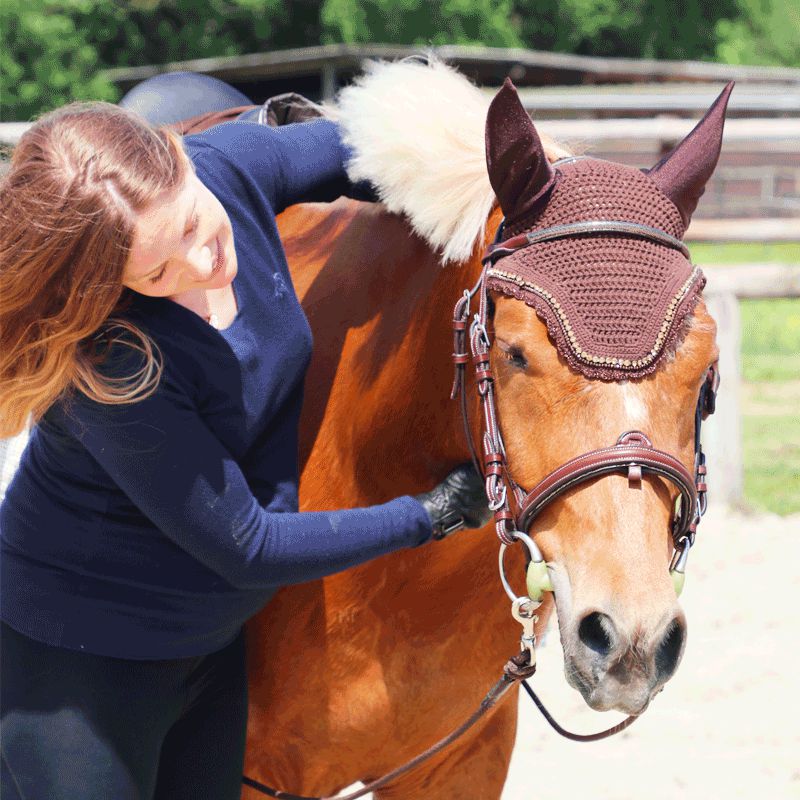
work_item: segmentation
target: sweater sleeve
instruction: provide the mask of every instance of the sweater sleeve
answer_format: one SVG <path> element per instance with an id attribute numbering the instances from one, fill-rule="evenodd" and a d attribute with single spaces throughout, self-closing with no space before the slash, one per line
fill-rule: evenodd
<path id="1" fill-rule="evenodd" d="M 137 508 L 170 540 L 239 589 L 297 583 L 326 576 L 396 550 L 418 545 L 430 539 L 430 524 L 426 513 L 418 502 L 407 495 L 374 507 L 335 511 L 283 513 L 266 511 L 257 501 L 237 463 L 203 422 L 186 392 L 165 374 L 157 391 L 145 400 L 125 405 L 98 404 L 82 397 L 74 400 L 61 412 L 63 425 L 75 436 Z"/>
<path id="2" fill-rule="evenodd" d="M 331 201 L 342 195 L 360 199 L 374 199 L 367 184 L 351 184 L 346 174 L 346 165 L 350 157 L 350 151 L 342 142 L 338 125 L 329 119 L 316 119 L 308 122 L 297 123 L 275 128 L 244 121 L 225 123 L 186 140 L 190 149 L 209 145 L 220 153 L 243 178 L 254 185 L 277 215 L 287 207 L 295 203 Z"/>

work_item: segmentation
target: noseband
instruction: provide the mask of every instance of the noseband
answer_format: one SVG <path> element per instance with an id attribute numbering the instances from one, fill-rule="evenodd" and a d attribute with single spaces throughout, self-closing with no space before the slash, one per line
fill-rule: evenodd
<path id="1" fill-rule="evenodd" d="M 631 235 L 687 252 L 684 243 L 650 226 L 614 220 L 597 220 L 589 222 L 557 226 L 530 234 L 522 234 L 500 243 L 503 226 L 499 228 L 495 241 L 484 253 L 481 277 L 472 290 L 465 290 L 455 307 L 453 319 L 455 376 L 451 398 L 460 397 L 465 430 L 476 469 L 484 476 L 487 498 L 494 517 L 497 535 L 505 547 L 523 539 L 529 551 L 531 562 L 539 564 L 544 586 L 529 593 L 535 606 L 541 602 L 543 589 L 548 588 L 542 555 L 528 532 L 537 517 L 548 504 L 569 490 L 593 479 L 616 473 L 626 475 L 631 486 L 639 487 L 645 474 L 657 475 L 670 481 L 679 491 L 671 524 L 674 551 L 670 566 L 677 592 L 681 590 L 689 550 L 694 543 L 698 524 L 706 508 L 706 465 L 700 442 L 700 428 L 703 419 L 713 412 L 719 379 L 716 364 L 710 368 L 699 394 L 695 416 L 695 444 L 694 475 L 673 455 L 654 448 L 649 438 L 641 431 L 625 431 L 613 445 L 586 452 L 566 462 L 540 480 L 530 491 L 525 491 L 511 476 L 499 427 L 494 396 L 494 379 L 489 360 L 490 339 L 487 329 L 489 303 L 486 279 L 496 260 L 537 242 L 589 233 L 609 233 Z M 479 460 L 468 420 L 465 375 L 466 363 L 473 362 L 483 415 L 482 436 L 483 458 Z M 478 309 L 470 322 L 470 302 L 477 294 Z M 514 602 L 518 601 L 502 575 L 505 588 Z M 511 509 L 512 497 L 517 510 Z"/>

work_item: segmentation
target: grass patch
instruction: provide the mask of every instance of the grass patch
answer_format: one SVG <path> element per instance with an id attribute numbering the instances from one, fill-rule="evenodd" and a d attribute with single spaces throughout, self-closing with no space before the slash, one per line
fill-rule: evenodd
<path id="1" fill-rule="evenodd" d="M 748 382 L 800 380 L 800 298 L 777 298 L 762 300 L 742 300 L 740 304 L 742 339 L 742 372 L 744 380 Z"/>
<path id="2" fill-rule="evenodd" d="M 745 460 L 744 491 L 747 503 L 756 508 L 780 514 L 800 513 L 800 299 L 781 298 L 765 300 L 743 300 L 740 304 L 742 331 L 742 370 L 744 382 L 742 395 L 743 455 Z"/>
<path id="3" fill-rule="evenodd" d="M 795 264 L 800 266 L 800 241 L 794 242 L 774 242 L 770 243 L 750 242 L 737 242 L 715 243 L 698 241 L 689 243 L 692 261 L 702 266 L 706 264 L 731 264 L 775 262 Z"/>
<path id="4" fill-rule="evenodd" d="M 744 478 L 744 492 L 747 503 L 755 508 L 783 515 L 800 512 L 800 417 L 796 413 L 784 415 L 744 415 L 743 422 L 745 471 Z M 800 400 L 800 391 L 796 399 Z"/>
<path id="5" fill-rule="evenodd" d="M 800 375 L 800 354 L 787 355 L 767 354 L 751 354 L 742 356 L 742 371 L 745 379 L 754 382 L 782 382 L 796 380 Z"/>

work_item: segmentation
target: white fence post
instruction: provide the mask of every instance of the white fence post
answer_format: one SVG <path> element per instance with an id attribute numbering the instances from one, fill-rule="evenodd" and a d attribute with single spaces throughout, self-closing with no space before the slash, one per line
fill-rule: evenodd
<path id="1" fill-rule="evenodd" d="M 715 503 L 741 505 L 743 501 L 743 472 L 742 435 L 740 402 L 741 380 L 740 352 L 741 344 L 741 333 L 739 303 L 737 296 L 731 292 L 714 293 L 711 285 L 705 295 L 706 304 L 717 325 L 717 340 L 720 351 L 719 368 L 721 381 L 715 413 L 704 422 L 702 430 L 702 442 L 708 465 L 709 491 L 709 501 Z"/>

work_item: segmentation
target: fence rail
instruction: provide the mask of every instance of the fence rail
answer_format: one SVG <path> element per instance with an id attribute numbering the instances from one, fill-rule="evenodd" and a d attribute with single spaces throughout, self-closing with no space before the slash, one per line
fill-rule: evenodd
<path id="1" fill-rule="evenodd" d="M 740 299 L 760 299 L 786 297 L 793 298 L 800 297 L 800 265 L 776 263 L 760 263 L 736 266 L 708 264 L 703 267 L 707 280 L 706 294 L 717 295 L 731 293 Z M 800 230 L 794 238 L 800 239 Z"/>
<path id="2" fill-rule="evenodd" d="M 524 88 L 519 90 L 520 99 L 527 110 L 533 113 L 535 119 L 540 119 L 542 114 L 577 116 L 598 115 L 621 117 L 646 114 L 654 116 L 664 114 L 695 115 L 705 113 L 722 88 L 722 81 L 712 84 L 693 84 L 687 85 L 668 83 L 643 85 L 617 84 L 598 86 Z M 800 86 L 789 87 L 772 84 L 738 85 L 729 103 L 727 115 L 729 120 L 734 117 L 751 116 L 794 115 L 800 114 Z M 496 88 L 484 89 L 493 93 Z"/>
<path id="3" fill-rule="evenodd" d="M 647 119 L 549 119 L 541 121 L 541 129 L 555 138 L 568 141 L 573 140 L 585 141 L 599 144 L 609 140 L 637 140 L 680 141 L 696 125 L 696 120 L 665 117 L 655 117 Z M 800 142 L 800 118 L 784 118 L 753 117 L 740 119 L 728 119 L 725 124 L 724 139 L 725 148 L 745 141 L 750 146 L 759 146 L 765 148 L 779 148 L 788 147 L 791 152 L 796 152 Z M 32 122 L 0 122 L 0 144 L 14 146 Z"/>

